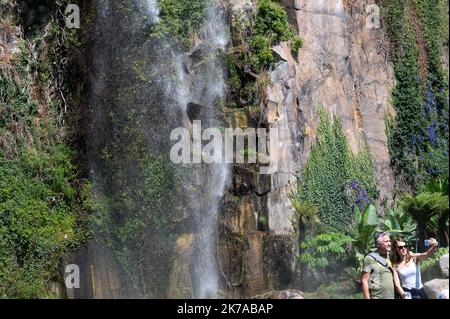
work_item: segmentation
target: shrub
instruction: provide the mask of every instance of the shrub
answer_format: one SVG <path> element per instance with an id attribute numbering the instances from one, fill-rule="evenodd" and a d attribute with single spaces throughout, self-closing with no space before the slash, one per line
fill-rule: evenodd
<path id="1" fill-rule="evenodd" d="M 159 0 L 158 4 L 160 10 L 159 14 L 160 20 L 151 30 L 151 35 L 157 38 L 168 38 L 181 43 L 182 48 L 187 49 L 190 43 L 190 36 L 200 30 L 207 15 L 210 2 L 210 0 L 186 0 L 182 1 L 176 0 Z"/>
<path id="2" fill-rule="evenodd" d="M 260 0 L 256 11 L 249 10 L 241 13 L 237 12 L 233 13 L 233 17 L 231 25 L 231 45 L 228 51 L 228 68 L 230 76 L 229 81 L 235 99 L 241 103 L 252 105 L 258 104 L 258 100 L 261 96 L 259 88 L 257 86 L 257 79 L 267 71 L 274 67 L 276 59 L 271 47 L 277 45 L 282 41 L 288 41 L 293 54 L 298 54 L 299 50 L 303 44 L 301 38 L 297 36 L 292 26 L 290 26 L 284 8 L 279 4 L 271 0 Z"/>
<path id="3" fill-rule="evenodd" d="M 299 256 L 299 262 L 306 264 L 310 268 L 323 268 L 329 265 L 331 260 L 334 263 L 344 257 L 348 250 L 348 244 L 353 240 L 349 237 L 341 233 L 323 233 L 310 238 L 300 244 L 301 248 L 306 251 Z"/>
<path id="4" fill-rule="evenodd" d="M 426 260 L 421 262 L 421 271 L 425 271 L 429 268 L 436 266 L 439 266 L 439 262 L 441 257 L 449 253 L 449 248 L 447 247 L 440 247 L 437 251 Z"/>
<path id="5" fill-rule="evenodd" d="M 251 48 L 254 53 L 252 57 L 252 65 L 258 72 L 261 71 L 264 66 L 269 65 L 273 63 L 274 59 L 270 46 L 268 38 L 262 35 L 257 35 L 251 39 Z"/>
<path id="6" fill-rule="evenodd" d="M 349 198 L 345 191 L 346 187 L 353 181 L 358 181 L 360 186 L 365 190 L 370 201 L 377 198 L 378 194 L 373 175 L 373 161 L 370 155 L 367 145 L 362 145 L 357 155 L 353 155 L 349 147 L 347 139 L 343 131 L 341 121 L 335 117 L 332 123 L 322 108 L 319 112 L 320 122 L 317 129 L 317 142 L 312 146 L 311 153 L 301 172 L 297 196 L 299 200 L 309 202 L 318 208 L 320 220 L 333 230 L 344 231 L 353 223 L 353 206 L 355 202 L 355 198 Z"/>
<path id="7" fill-rule="evenodd" d="M 77 237 L 76 223 L 80 209 L 75 200 L 76 191 L 72 185 L 75 174 L 70 151 L 63 144 L 46 150 L 40 150 L 32 159 L 25 149 L 15 159 L 6 159 L 1 156 L 0 163 L 0 240 L 2 244 L 0 252 L 0 295 L 22 298 L 33 298 L 45 295 L 49 289 L 48 281 L 57 269 L 66 249 L 82 239 Z"/>
<path id="8" fill-rule="evenodd" d="M 423 0 L 408 1 L 404 0 L 394 1 L 382 0 L 384 18 L 387 23 L 389 33 L 393 47 L 392 52 L 396 82 L 393 92 L 393 105 L 396 111 L 396 119 L 387 121 L 388 128 L 389 148 L 393 167 L 401 186 L 409 186 L 415 192 L 431 178 L 448 176 L 448 80 L 443 71 L 441 62 L 442 56 L 441 51 L 448 25 L 447 11 L 445 7 L 445 1 Z M 412 12 L 416 13 L 419 17 L 420 31 L 414 28 L 416 20 Z M 427 58 L 426 65 L 419 65 L 419 55 Z M 426 43 L 421 43 L 421 36 L 417 33 L 423 33 Z"/>
<path id="9" fill-rule="evenodd" d="M 12 65 L 3 68 L 0 77 L 0 298 L 40 298 L 52 296 L 50 282 L 62 280 L 59 274 L 59 266 L 67 249 L 77 247 L 89 237 L 89 233 L 83 227 L 84 199 L 80 197 L 78 185 L 85 183 L 77 176 L 73 150 L 64 138 L 65 130 L 57 118 L 60 92 L 46 105 L 32 96 L 31 92 L 46 91 L 50 97 L 49 88 L 42 86 L 35 72 L 36 59 L 44 63 L 49 74 L 58 74 L 58 82 L 46 76 L 45 81 L 52 80 L 51 87 L 63 90 L 59 82 L 64 76 L 62 61 L 55 62 L 57 56 L 53 52 L 65 52 L 64 31 L 52 33 L 58 41 L 48 41 L 48 38 L 27 40 L 36 44 L 33 49 L 24 39 L 19 41 L 20 52 Z M 63 0 L 57 3 L 59 9 L 66 4 Z M 20 12 L 19 8 L 13 13 L 18 16 Z M 55 18 L 53 24 L 57 24 L 59 20 Z M 38 70 L 44 69 L 40 65 Z"/>

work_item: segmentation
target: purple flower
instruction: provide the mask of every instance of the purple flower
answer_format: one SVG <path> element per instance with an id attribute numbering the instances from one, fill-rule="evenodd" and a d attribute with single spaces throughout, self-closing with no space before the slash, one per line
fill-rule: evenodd
<path id="1" fill-rule="evenodd" d="M 433 122 L 428 126 L 427 131 L 428 129 L 428 138 L 431 143 L 435 145 L 437 144 L 436 128 L 436 124 L 437 123 Z"/>
<path id="2" fill-rule="evenodd" d="M 417 140 L 415 135 L 414 134 L 411 138 L 411 141 L 412 145 L 416 145 L 417 144 Z"/>
<path id="3" fill-rule="evenodd" d="M 418 143 L 422 142 L 424 138 L 422 134 L 418 134 L 417 137 L 417 141 Z"/>

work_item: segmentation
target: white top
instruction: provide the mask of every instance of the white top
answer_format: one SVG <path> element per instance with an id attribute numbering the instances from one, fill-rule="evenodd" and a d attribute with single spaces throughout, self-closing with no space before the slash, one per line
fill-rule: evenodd
<path id="1" fill-rule="evenodd" d="M 397 268 L 397 272 L 399 276 L 400 282 L 402 287 L 410 289 L 414 288 L 417 289 L 421 289 L 423 286 L 421 281 L 421 277 L 420 270 L 418 266 L 413 260 L 410 260 L 406 266 L 401 268 Z"/>

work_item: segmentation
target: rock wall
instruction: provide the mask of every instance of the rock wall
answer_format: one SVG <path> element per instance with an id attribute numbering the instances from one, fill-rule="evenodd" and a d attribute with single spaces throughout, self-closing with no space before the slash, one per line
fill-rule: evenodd
<path id="1" fill-rule="evenodd" d="M 129 285 L 129 280 L 125 277 L 113 255 L 109 248 L 103 247 L 94 241 L 92 241 L 84 248 L 75 252 L 68 253 L 64 261 L 64 265 L 69 265 L 74 264 L 78 266 L 80 270 L 80 288 L 67 288 L 66 291 L 67 298 L 72 299 L 102 299 L 135 298 L 140 298 L 137 292 L 138 290 Z M 64 274 L 64 266 L 60 271 Z"/>
<path id="2" fill-rule="evenodd" d="M 390 104 L 390 93 L 394 82 L 392 67 L 388 60 L 389 43 L 385 31 L 381 28 L 368 28 L 366 8 L 375 1 L 341 1 L 321 1 L 299 0 L 296 3 L 299 32 L 305 42 L 299 58 L 297 83 L 300 87 L 298 98 L 301 109 L 305 117 L 305 150 L 301 155 L 303 162 L 307 157 L 311 146 L 315 138 L 314 130 L 318 122 L 317 109 L 322 105 L 330 114 L 334 113 L 343 119 L 343 124 L 352 149 L 356 152 L 361 135 L 366 138 L 375 161 L 375 175 L 380 191 L 380 198 L 392 198 L 393 174 L 389 165 L 389 156 L 385 126 L 385 114 L 392 111 Z"/>
<path id="3" fill-rule="evenodd" d="M 391 112 L 390 95 L 394 80 L 392 67 L 388 59 L 389 42 L 384 28 L 368 28 L 366 8 L 375 1 L 365 0 L 282 0 L 282 4 L 286 9 L 289 19 L 304 40 L 304 44 L 297 57 L 293 57 L 286 42 L 272 49 L 279 60 L 276 68 L 270 75 L 271 80 L 265 91 L 265 98 L 260 106 L 262 114 L 258 122 L 253 111 L 231 115 L 232 124 L 243 127 L 257 123 L 278 129 L 279 143 L 277 151 L 279 164 L 277 173 L 268 176 L 260 175 L 249 167 L 235 167 L 232 193 L 239 196 L 222 220 L 222 254 L 226 261 L 224 248 L 230 248 L 229 238 L 238 237 L 244 242 L 244 256 L 249 249 L 254 249 L 252 258 L 231 259 L 225 267 L 225 278 L 233 277 L 232 270 L 238 268 L 244 273 L 239 282 L 229 285 L 231 290 L 249 296 L 257 292 L 244 275 L 252 271 L 251 282 L 261 290 L 295 288 L 298 268 L 295 259 L 296 247 L 292 222 L 294 215 L 289 196 L 295 189 L 298 174 L 309 155 L 311 147 L 315 140 L 315 130 L 318 124 L 318 110 L 321 106 L 331 114 L 335 114 L 341 118 L 352 149 L 356 153 L 360 142 L 366 138 L 375 162 L 375 177 L 380 190 L 380 199 L 392 200 L 394 177 L 391 171 L 385 126 L 385 113 Z M 231 4 L 235 11 L 252 5 L 249 1 L 233 0 Z M 243 220 L 253 221 L 247 223 L 237 222 Z"/>

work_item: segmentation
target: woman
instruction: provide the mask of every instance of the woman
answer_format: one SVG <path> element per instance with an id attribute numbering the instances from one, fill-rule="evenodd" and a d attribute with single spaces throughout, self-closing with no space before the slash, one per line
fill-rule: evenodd
<path id="1" fill-rule="evenodd" d="M 435 239 L 431 238 L 429 241 L 430 248 L 424 253 L 413 253 L 408 250 L 408 246 L 404 240 L 400 239 L 394 241 L 393 250 L 393 258 L 392 262 L 394 271 L 393 270 L 394 284 L 395 288 L 398 294 L 404 299 L 408 298 L 409 295 L 411 299 L 428 299 L 423 287 L 421 280 L 421 276 L 419 266 L 419 262 L 425 260 L 437 250 L 438 244 Z"/>

